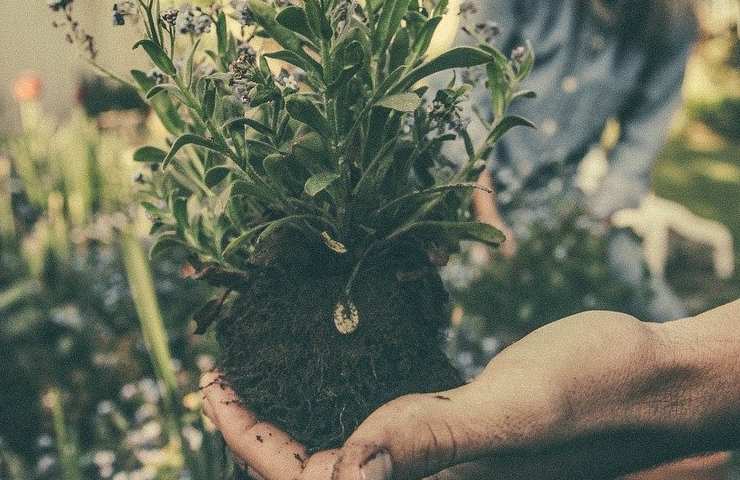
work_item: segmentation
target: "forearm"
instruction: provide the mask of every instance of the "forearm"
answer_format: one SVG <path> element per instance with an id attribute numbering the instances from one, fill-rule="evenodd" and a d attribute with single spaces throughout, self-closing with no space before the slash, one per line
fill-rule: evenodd
<path id="1" fill-rule="evenodd" d="M 496 204 L 496 199 L 491 172 L 486 168 L 481 174 L 476 184 L 484 189 L 492 191 L 492 194 L 482 190 L 474 190 L 472 198 L 473 207 L 477 218 L 483 221 L 498 223 L 503 223 Z"/>
<path id="2" fill-rule="evenodd" d="M 698 441 L 693 445 L 705 451 L 740 447 L 740 300 L 694 317 L 653 327 L 665 340 L 667 357 L 677 380 L 674 386 L 657 393 L 668 400 L 675 399 L 670 408 L 655 408 L 656 412 L 661 416 L 663 424 L 674 428 L 677 433 L 691 433 Z"/>
<path id="3" fill-rule="evenodd" d="M 532 394 L 509 400 L 511 414 L 503 428 L 494 428 L 497 439 L 490 451 L 492 468 L 505 473 L 504 478 L 571 478 L 610 478 L 698 453 L 731 449 L 740 445 L 740 301 L 696 317 L 666 324 L 644 324 L 622 315 L 594 312 L 583 314 L 545 328 L 526 341 L 525 350 L 542 352 L 540 358 L 519 355 L 516 348 L 502 356 L 485 375 L 490 375 L 490 385 L 499 384 L 493 396 L 506 397 L 506 381 L 517 381 L 507 373 L 507 369 L 531 372 L 528 379 L 523 373 L 520 382 L 532 382 L 530 392 L 539 392 L 546 402 L 537 401 Z M 578 339 L 565 345 L 547 344 L 548 340 L 567 337 Z M 515 390 L 522 392 L 521 383 Z"/>

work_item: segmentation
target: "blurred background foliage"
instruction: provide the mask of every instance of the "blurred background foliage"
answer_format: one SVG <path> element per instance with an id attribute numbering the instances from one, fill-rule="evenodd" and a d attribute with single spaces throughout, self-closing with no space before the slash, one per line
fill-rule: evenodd
<path id="1" fill-rule="evenodd" d="M 728 228 L 734 238 L 735 272 L 729 279 L 718 279 L 713 267 L 712 250 L 706 245 L 699 245 L 674 234 L 670 238 L 666 280 L 680 295 L 693 314 L 738 298 L 740 293 L 740 135 L 740 38 L 725 1 L 707 1 L 698 3 L 702 29 L 700 40 L 689 63 L 684 88 L 685 106 L 676 118 L 671 139 L 660 155 L 653 176 L 653 189 L 658 196 L 682 205 L 698 216 L 719 222 Z M 512 341 L 542 325 L 586 309 L 614 309 L 641 316 L 640 308 L 625 303 L 635 293 L 609 274 L 605 264 L 606 248 L 603 226 L 593 223 L 573 206 L 561 205 L 558 218 L 534 226 L 529 239 L 520 244 L 517 255 L 509 260 L 498 257 L 482 266 L 474 248 L 453 263 L 446 273 L 457 303 L 453 318 L 455 333 L 454 350 L 463 349 L 462 364 L 478 365 Z M 603 138 L 606 145 L 618 134 L 618 125 L 610 124 Z"/>
<path id="2" fill-rule="evenodd" d="M 159 131 L 134 93 L 96 78 L 83 78 L 61 117 L 51 116 L 39 101 L 42 86 L 30 75 L 14 83 L 15 103 L 7 102 L 2 116 L 18 119 L 0 137 L 0 363 L 0 479 L 216 479 L 230 474 L 222 447 L 201 416 L 196 382 L 201 372 L 213 367 L 213 339 L 190 336 L 190 314 L 210 293 L 190 278 L 177 254 L 149 262 L 145 255 L 148 219 L 135 204 L 133 193 L 139 167 L 131 158 L 132 150 Z M 452 318 L 450 350 L 456 363 L 470 375 L 501 348 L 542 324 L 585 309 L 602 308 L 628 311 L 629 288 L 610 278 L 606 268 L 601 226 L 589 223 L 578 211 L 564 204 L 561 217 L 546 225 L 538 225 L 513 259 L 482 264 L 473 250 L 454 260 L 445 272 L 456 302 Z M 735 235 L 735 264 L 740 267 L 740 98 L 740 44 L 737 28 L 727 17 L 728 1 L 706 0 L 700 3 L 703 34 L 687 73 L 686 104 L 654 174 L 654 189 L 659 196 L 680 203 L 698 215 L 724 223 Z M 740 296 L 740 278 L 717 280 L 708 248 L 674 237 L 665 277 L 695 313 Z M 42 75 L 53 79 L 55 71 L 42 71 Z"/>

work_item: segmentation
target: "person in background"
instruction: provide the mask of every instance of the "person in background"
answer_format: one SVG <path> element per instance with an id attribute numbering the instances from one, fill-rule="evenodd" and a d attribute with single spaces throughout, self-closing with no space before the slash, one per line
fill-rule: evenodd
<path id="1" fill-rule="evenodd" d="M 651 169 L 666 140 L 672 115 L 680 104 L 682 83 L 687 60 L 696 36 L 695 20 L 688 2 L 677 0 L 564 0 L 560 2 L 541 0 L 490 0 L 482 2 L 463 2 L 461 10 L 472 13 L 481 29 L 500 33 L 496 43 L 503 52 L 510 52 L 527 40 L 535 47 L 536 61 L 532 74 L 523 87 L 536 93 L 538 98 L 516 101 L 509 112 L 533 120 L 538 129 L 514 129 L 506 135 L 493 151 L 489 167 L 481 176 L 479 182 L 494 189 L 495 195 L 476 193 L 474 205 L 479 219 L 500 228 L 508 236 L 502 252 L 509 256 L 515 254 L 517 238 L 524 238 L 532 224 L 557 218 L 554 208 L 564 202 L 583 202 L 593 216 L 607 223 L 612 214 L 625 208 L 636 208 L 650 188 Z M 642 291 L 649 285 L 647 320 L 665 321 L 683 317 L 687 314 L 681 302 L 662 279 L 652 278 L 646 283 L 640 242 L 625 230 L 614 230 L 609 233 L 609 264 L 616 275 Z M 585 197 L 575 184 L 578 167 L 588 152 L 599 143 L 606 122 L 615 118 L 621 127 L 619 140 L 609 155 L 607 175 L 595 193 Z M 473 95 L 473 104 L 485 117 L 490 101 L 481 87 Z M 474 117 L 469 128 L 473 136 L 482 127 Z"/>

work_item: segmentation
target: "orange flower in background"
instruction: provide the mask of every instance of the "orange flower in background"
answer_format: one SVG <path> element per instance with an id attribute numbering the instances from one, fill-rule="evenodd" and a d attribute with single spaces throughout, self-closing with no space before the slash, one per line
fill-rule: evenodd
<path id="1" fill-rule="evenodd" d="M 43 84 L 39 76 L 35 73 L 31 72 L 27 72 L 20 75 L 15 81 L 13 85 L 13 92 L 15 99 L 19 102 L 24 102 L 37 100 L 40 98 L 43 88 Z"/>

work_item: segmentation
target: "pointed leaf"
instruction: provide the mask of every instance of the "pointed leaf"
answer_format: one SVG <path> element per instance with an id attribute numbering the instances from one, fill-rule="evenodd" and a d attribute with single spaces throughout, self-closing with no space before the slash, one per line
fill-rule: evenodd
<path id="1" fill-rule="evenodd" d="M 238 117 L 228 121 L 222 126 L 222 130 L 226 131 L 229 130 L 243 128 L 247 126 L 266 136 L 270 136 L 274 134 L 273 130 L 269 127 L 258 121 L 247 117 Z"/>
<path id="2" fill-rule="evenodd" d="M 406 12 L 408 11 L 410 0 L 384 0 L 381 15 L 378 21 L 373 37 L 375 41 L 373 46 L 375 52 L 381 52 L 385 50 L 396 33 Z"/>
<path id="3" fill-rule="evenodd" d="M 165 158 L 167 154 L 166 152 L 158 148 L 151 146 L 145 146 L 138 149 L 134 152 L 133 157 L 134 161 L 140 162 L 157 163 L 161 163 Z"/>
<path id="4" fill-rule="evenodd" d="M 420 221 L 412 224 L 394 233 L 392 237 L 404 234 L 412 233 L 419 236 L 426 237 L 441 237 L 454 242 L 466 240 L 478 241 L 493 246 L 497 246 L 504 242 L 506 238 L 502 232 L 489 224 L 478 222 L 431 221 Z"/>
<path id="5" fill-rule="evenodd" d="M 413 48 L 414 53 L 417 58 L 421 58 L 427 51 L 436 30 L 443 17 L 441 16 L 437 16 L 429 19 L 423 26 L 414 43 Z"/>
<path id="6" fill-rule="evenodd" d="M 200 146 L 221 154 L 225 154 L 227 153 L 223 147 L 208 139 L 194 134 L 185 134 L 176 139 L 163 161 L 163 167 L 167 167 L 179 150 L 188 145 L 195 145 Z"/>
<path id="7" fill-rule="evenodd" d="M 307 194 L 312 197 L 329 187 L 335 181 L 340 178 L 339 174 L 331 172 L 323 172 L 325 173 L 320 173 L 311 177 L 306 181 L 304 189 Z"/>
<path id="8" fill-rule="evenodd" d="M 421 105 L 422 99 L 417 94 L 410 92 L 406 92 L 388 96 L 378 101 L 375 106 L 388 108 L 402 112 L 413 112 Z"/>
<path id="9" fill-rule="evenodd" d="M 228 30 L 225 13 L 223 11 L 219 11 L 217 20 L 216 25 L 217 39 L 218 51 L 220 56 L 224 56 L 228 48 Z"/>
<path id="10" fill-rule="evenodd" d="M 313 35 L 309 26 L 305 11 L 301 8 L 292 5 L 284 8 L 277 14 L 276 21 L 283 26 L 307 38 L 311 39 Z"/>
<path id="11" fill-rule="evenodd" d="M 175 66 L 164 50 L 156 43 L 149 39 L 142 39 L 134 44 L 133 49 L 135 49 L 141 46 L 146 52 L 156 66 L 164 73 L 168 75 L 173 76 L 177 74 Z"/>
<path id="12" fill-rule="evenodd" d="M 275 8 L 262 0 L 247 0 L 249 7 L 257 22 L 265 31 L 270 38 L 274 40 L 284 48 L 291 51 L 304 58 L 312 58 L 302 50 L 302 43 L 299 37 L 291 30 L 278 23 L 276 19 L 277 14 Z"/>
<path id="13" fill-rule="evenodd" d="M 215 298 L 210 300 L 193 314 L 193 320 L 196 324 L 196 328 L 192 334 L 201 335 L 205 333 L 210 325 L 215 321 L 219 313 L 224 302 L 222 298 Z"/>
<path id="14" fill-rule="evenodd" d="M 492 60 L 492 55 L 481 49 L 477 48 L 464 46 L 455 48 L 442 54 L 428 62 L 417 67 L 403 77 L 391 88 L 390 93 L 397 93 L 410 87 L 420 80 L 426 77 L 441 71 L 457 68 L 467 68 L 487 63 Z"/>
<path id="15" fill-rule="evenodd" d="M 486 141 L 488 145 L 494 145 L 506 132 L 515 127 L 520 126 L 524 126 L 532 128 L 536 128 L 532 122 L 522 117 L 512 115 L 503 118 L 491 132 L 487 138 Z"/>
<path id="16" fill-rule="evenodd" d="M 376 211 L 376 214 L 380 214 L 389 210 L 394 207 L 400 206 L 404 204 L 409 204 L 415 206 L 422 202 L 426 201 L 430 195 L 446 192 L 460 190 L 472 190 L 477 189 L 488 193 L 492 193 L 491 189 L 475 183 L 459 183 L 457 184 L 452 184 L 436 186 L 417 192 L 413 192 L 402 196 L 388 203 Z"/>
<path id="17" fill-rule="evenodd" d="M 149 251 L 149 259 L 155 259 L 164 252 L 176 248 L 187 245 L 180 238 L 173 234 L 168 233 L 160 236 L 153 243 Z"/>
<path id="18" fill-rule="evenodd" d="M 237 237 L 230 241 L 230 242 L 224 250 L 222 254 L 224 258 L 227 258 L 237 251 L 237 249 L 256 236 L 260 232 L 271 224 L 273 222 L 268 222 L 252 228 L 249 230 L 243 232 Z"/>
<path id="19" fill-rule="evenodd" d="M 204 179 L 205 183 L 209 188 L 214 186 L 221 182 L 230 172 L 231 174 L 231 169 L 225 166 L 216 166 L 211 168 L 207 171 Z"/>
<path id="20" fill-rule="evenodd" d="M 322 74 L 323 70 L 320 64 L 310 57 L 302 56 L 288 50 L 282 50 L 264 54 L 263 57 L 272 58 L 286 62 L 296 66 L 307 72 L 312 71 L 316 73 L 320 77 Z"/>
<path id="21" fill-rule="evenodd" d="M 330 128 L 327 120 L 309 96 L 301 94 L 294 94 L 287 97 L 286 102 L 286 108 L 289 113 L 294 119 L 307 125 L 312 128 L 321 135 L 326 138 L 330 136 Z"/>
<path id="22" fill-rule="evenodd" d="M 330 40 L 332 35 L 332 30 L 326 16 L 317 2 L 317 0 L 304 0 L 307 21 L 311 30 L 317 38 L 323 38 L 323 40 Z"/>

